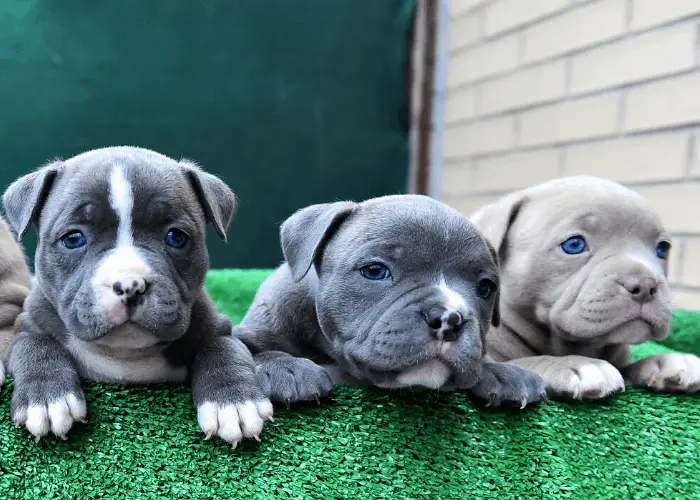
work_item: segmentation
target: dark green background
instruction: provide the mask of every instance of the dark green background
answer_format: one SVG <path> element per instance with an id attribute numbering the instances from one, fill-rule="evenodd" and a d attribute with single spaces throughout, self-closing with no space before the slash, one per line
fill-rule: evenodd
<path id="1" fill-rule="evenodd" d="M 19 176 L 56 157 L 68 157 L 93 148 L 114 145 L 139 145 L 178 158 L 186 155 L 225 179 L 239 196 L 239 212 L 230 231 L 228 246 L 218 241 L 211 231 L 209 240 L 213 267 L 269 267 L 279 264 L 278 226 L 291 212 L 307 204 L 348 198 L 357 200 L 405 190 L 408 170 L 407 43 L 415 0 L 91 0 L 1 0 L 0 5 L 0 183 L 4 187 Z M 30 254 L 34 254 L 34 233 L 24 241 Z"/>

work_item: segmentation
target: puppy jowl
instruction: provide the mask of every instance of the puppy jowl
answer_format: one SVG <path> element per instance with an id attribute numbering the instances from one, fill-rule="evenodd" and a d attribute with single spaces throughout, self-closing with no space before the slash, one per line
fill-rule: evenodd
<path id="1" fill-rule="evenodd" d="M 200 425 L 207 437 L 217 435 L 235 446 L 242 438 L 259 437 L 265 419 L 272 419 L 272 405 L 257 384 L 252 356 L 241 342 L 231 336 L 231 322 L 216 310 L 203 286 L 209 262 L 205 239 L 206 223 L 211 223 L 223 240 L 235 211 L 235 196 L 225 183 L 188 161 L 176 161 L 144 148 L 118 147 L 93 150 L 65 161 L 56 161 L 15 181 L 2 196 L 9 222 L 20 239 L 34 223 L 39 235 L 35 261 L 36 283 L 21 316 L 21 334 L 11 348 L 7 367 L 15 380 L 12 398 L 12 418 L 39 439 L 50 432 L 64 439 L 75 422 L 86 418 L 86 406 L 79 379 L 134 384 L 190 380 Z"/>
<path id="2" fill-rule="evenodd" d="M 545 398 L 542 380 L 526 369 L 484 360 L 484 338 L 491 324 L 498 324 L 499 271 L 495 251 L 465 217 L 445 205 L 422 195 L 385 196 L 360 203 L 342 202 L 310 206 L 295 213 L 281 225 L 281 243 L 286 261 L 261 287 L 241 326 L 234 329 L 234 335 L 242 339 L 255 355 L 260 386 L 272 400 L 286 403 L 323 397 L 332 390 L 334 381 L 389 389 L 410 388 L 469 391 L 493 405 L 512 404 L 522 407 Z"/>

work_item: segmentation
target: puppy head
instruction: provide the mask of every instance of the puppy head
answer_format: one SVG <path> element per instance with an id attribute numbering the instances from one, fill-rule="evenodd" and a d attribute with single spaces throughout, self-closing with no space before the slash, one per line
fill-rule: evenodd
<path id="1" fill-rule="evenodd" d="M 331 343 L 337 362 L 352 375 L 382 387 L 420 386 L 438 388 L 454 377 L 462 387 L 473 384 L 480 370 L 485 335 L 491 322 L 498 323 L 498 267 L 495 252 L 467 219 L 456 211 L 428 197 L 416 195 L 398 195 L 372 199 L 359 204 L 344 202 L 316 205 L 301 210 L 290 217 L 282 226 L 281 237 L 284 254 L 295 280 L 299 280 L 313 267 L 318 280 L 310 285 L 316 287 L 316 310 L 322 330 Z"/>
<path id="2" fill-rule="evenodd" d="M 205 241 L 205 224 L 210 221 L 223 239 L 234 212 L 235 200 L 233 193 L 222 181 L 186 161 L 178 162 L 149 150 L 127 147 L 115 147 L 91 151 L 65 161 L 56 161 L 15 181 L 5 192 L 3 200 L 9 222 L 20 239 L 32 223 L 37 226 L 38 242 L 35 263 L 38 287 L 57 310 L 70 333 L 83 340 L 96 341 L 124 324 L 134 324 L 152 333 L 159 342 L 179 338 L 187 329 L 192 304 L 202 287 L 209 262 Z"/>
<path id="3" fill-rule="evenodd" d="M 532 324 L 542 325 L 564 340 L 572 342 L 584 341 L 595 344 L 636 343 L 665 337 L 670 329 L 671 301 L 666 275 L 670 240 L 658 215 L 640 195 L 614 182 L 586 176 L 577 176 L 553 181 L 511 194 L 477 212 L 471 219 L 498 250 L 502 274 L 501 310 L 505 323 L 516 324 L 518 318 Z"/>

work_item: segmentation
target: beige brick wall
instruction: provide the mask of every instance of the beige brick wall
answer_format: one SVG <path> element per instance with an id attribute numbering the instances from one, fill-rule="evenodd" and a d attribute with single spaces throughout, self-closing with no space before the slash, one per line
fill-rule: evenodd
<path id="1" fill-rule="evenodd" d="M 466 214 L 511 190 L 566 175 L 593 174 L 622 182 L 645 195 L 660 213 L 675 241 L 669 272 L 677 308 L 700 309 L 700 0 L 450 0 L 446 38 L 447 63 L 445 86 L 436 96 L 443 101 L 439 197 Z"/>

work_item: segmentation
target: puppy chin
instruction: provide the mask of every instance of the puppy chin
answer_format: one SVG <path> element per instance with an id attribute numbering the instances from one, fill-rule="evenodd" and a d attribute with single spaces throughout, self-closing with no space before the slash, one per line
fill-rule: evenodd
<path id="1" fill-rule="evenodd" d="M 559 337 L 570 342 L 585 342 L 592 346 L 602 346 L 610 344 L 629 344 L 634 345 L 643 343 L 652 339 L 659 340 L 664 338 L 668 333 L 668 328 L 660 327 L 656 327 L 641 318 L 637 318 L 624 321 L 610 329 L 600 331 L 597 335 L 592 335 L 590 331 L 583 332 L 569 331 L 559 325 L 553 325 L 553 329 Z"/>

